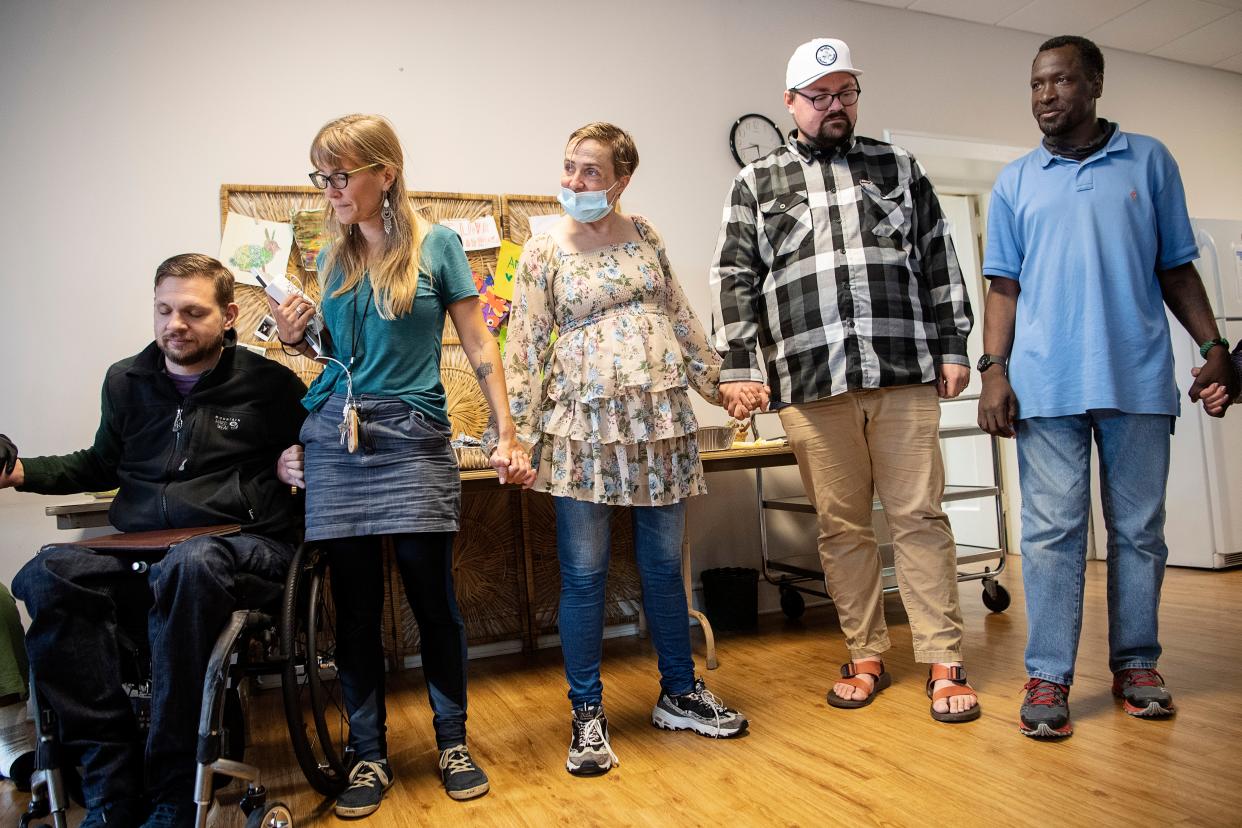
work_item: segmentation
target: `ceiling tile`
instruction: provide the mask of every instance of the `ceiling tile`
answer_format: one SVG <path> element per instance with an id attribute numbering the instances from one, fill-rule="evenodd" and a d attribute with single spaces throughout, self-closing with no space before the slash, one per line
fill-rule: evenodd
<path id="1" fill-rule="evenodd" d="M 857 1 L 871 4 L 891 7 L 904 8 L 908 7 L 915 0 L 855 0 Z"/>
<path id="2" fill-rule="evenodd" d="M 1229 9 L 1203 0 L 1148 0 L 1150 1 L 1086 33 L 1091 38 L 1101 45 L 1143 53 L 1148 53 L 1229 14 Z"/>
<path id="3" fill-rule="evenodd" d="M 1225 17 L 1212 22 L 1194 31 L 1153 50 L 1151 54 L 1169 59 L 1210 66 L 1237 54 L 1242 43 L 1242 12 L 1234 12 Z"/>
<path id="4" fill-rule="evenodd" d="M 1095 0 L 1089 3 L 1078 0 L 1035 0 L 1000 20 L 998 25 L 1047 35 L 1068 34 L 1081 34 L 1109 21 L 1143 4 L 1146 0 Z"/>
<path id="5" fill-rule="evenodd" d="M 1216 64 L 1214 68 L 1222 69 L 1233 72 L 1242 73 L 1242 52 Z"/>
<path id="6" fill-rule="evenodd" d="M 917 0 L 908 6 L 910 10 L 951 17 L 982 23 L 993 24 L 1028 4 L 1029 0 Z"/>

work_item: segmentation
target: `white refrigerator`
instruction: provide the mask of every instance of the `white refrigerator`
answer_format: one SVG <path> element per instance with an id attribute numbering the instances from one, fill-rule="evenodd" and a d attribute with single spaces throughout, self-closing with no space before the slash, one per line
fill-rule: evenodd
<path id="1" fill-rule="evenodd" d="M 1186 395 L 1192 381 L 1190 369 L 1202 363 L 1197 344 L 1170 313 L 1168 317 L 1174 354 L 1176 379 L 1182 402 L 1173 440 L 1170 474 L 1166 502 L 1166 537 L 1170 565 L 1217 569 L 1242 564 L 1242 404 L 1231 407 L 1223 419 L 1208 417 L 1199 404 L 1192 405 Z M 1203 280 L 1222 334 L 1234 347 L 1242 338 L 1242 221 L 1192 219 L 1201 255 L 1195 264 Z M 1093 503 L 1095 542 L 1098 557 L 1104 557 L 1106 534 L 1097 494 Z"/>

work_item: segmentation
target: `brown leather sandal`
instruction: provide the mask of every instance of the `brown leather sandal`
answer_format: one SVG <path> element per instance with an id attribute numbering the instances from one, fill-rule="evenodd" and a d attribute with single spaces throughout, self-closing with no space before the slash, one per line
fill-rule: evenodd
<path id="1" fill-rule="evenodd" d="M 892 682 L 891 676 L 885 669 L 881 660 L 878 674 L 869 669 L 860 671 L 855 669 L 853 661 L 841 665 L 842 682 L 864 691 L 869 691 L 868 695 L 861 699 L 849 699 L 843 698 L 830 689 L 827 695 L 827 701 L 830 706 L 845 709 L 856 709 L 869 705 L 879 693 L 890 686 Z M 872 683 L 857 677 L 861 675 L 872 676 Z M 864 662 L 871 661 L 864 658 Z"/>
<path id="2" fill-rule="evenodd" d="M 972 721 L 979 718 L 981 711 L 978 701 L 972 708 L 956 713 L 948 711 L 942 713 L 935 710 L 934 701 L 960 695 L 977 695 L 967 682 L 965 667 L 934 664 L 930 667 L 926 690 L 928 697 L 932 700 L 931 715 L 934 720 L 947 723 L 959 723 Z M 934 683 L 943 680 L 954 682 L 952 686 L 933 691 Z"/>

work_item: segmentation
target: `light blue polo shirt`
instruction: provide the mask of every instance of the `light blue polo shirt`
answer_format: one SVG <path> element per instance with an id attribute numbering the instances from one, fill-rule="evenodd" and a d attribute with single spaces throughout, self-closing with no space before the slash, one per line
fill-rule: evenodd
<path id="1" fill-rule="evenodd" d="M 1019 402 L 1019 418 L 1075 415 L 1094 409 L 1117 409 L 1129 413 L 1179 414 L 1180 402 L 1174 379 L 1171 342 L 1157 273 L 1198 258 L 1178 166 L 1164 145 L 1149 136 L 1123 133 L 1118 128 L 1105 147 L 1080 163 L 1051 154 L 1043 145 L 1005 167 L 992 188 L 984 275 L 1020 281 L 1009 376 Z"/>

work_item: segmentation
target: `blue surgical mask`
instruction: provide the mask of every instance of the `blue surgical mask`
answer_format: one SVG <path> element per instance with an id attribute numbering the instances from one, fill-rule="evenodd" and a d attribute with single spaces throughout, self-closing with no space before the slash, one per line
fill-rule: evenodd
<path id="1" fill-rule="evenodd" d="M 562 187 L 558 199 L 568 215 L 576 221 L 584 223 L 592 223 L 605 217 L 613 209 L 607 198 L 607 193 L 620 182 L 616 183 L 604 191 L 585 191 L 577 193 L 567 187 Z"/>

